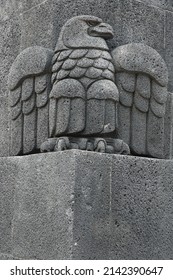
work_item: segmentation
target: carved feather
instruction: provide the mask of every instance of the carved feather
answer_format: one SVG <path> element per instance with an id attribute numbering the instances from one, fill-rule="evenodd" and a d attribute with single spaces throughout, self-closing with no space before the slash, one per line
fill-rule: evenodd
<path id="1" fill-rule="evenodd" d="M 36 107 L 39 108 L 44 107 L 48 102 L 48 92 L 46 88 L 41 94 L 37 94 L 36 99 Z"/>
<path id="2" fill-rule="evenodd" d="M 71 133 L 76 133 L 82 131 L 85 127 L 85 117 L 86 119 L 85 113 L 85 109 L 86 103 L 84 99 L 75 97 L 77 98 L 75 98 L 71 99 L 70 114 L 69 120 L 68 131 Z"/>
<path id="3" fill-rule="evenodd" d="M 63 63 L 62 68 L 64 70 L 69 70 L 73 69 L 76 65 L 77 64 L 77 60 L 75 59 L 68 59 Z"/>
<path id="4" fill-rule="evenodd" d="M 99 51 L 101 50 L 92 49 L 90 50 L 89 50 L 86 56 L 88 58 L 94 59 L 100 57 L 102 52 Z"/>
<path id="5" fill-rule="evenodd" d="M 54 83 L 57 79 L 57 72 L 56 72 L 52 74 L 51 79 L 51 83 L 54 84 Z"/>
<path id="6" fill-rule="evenodd" d="M 165 103 L 161 104 L 157 102 L 156 101 L 154 98 L 151 98 L 150 103 L 150 107 L 153 113 L 156 117 L 160 118 L 164 117 L 165 113 L 165 108 L 166 104 Z"/>
<path id="7" fill-rule="evenodd" d="M 76 78 L 77 79 L 83 77 L 85 75 L 86 69 L 84 68 L 76 67 L 71 71 L 69 76 L 72 78 Z"/>
<path id="8" fill-rule="evenodd" d="M 56 64 L 55 63 L 55 61 L 56 63 L 60 54 L 59 50 L 58 52 L 55 52 L 52 59 L 52 65 Z"/>
<path id="9" fill-rule="evenodd" d="M 87 52 L 88 54 L 88 49 L 79 49 L 72 51 L 72 52 L 69 57 L 73 59 L 79 59 L 85 56 L 86 56 Z"/>
<path id="10" fill-rule="evenodd" d="M 93 134 L 100 133 L 103 131 L 104 127 L 105 107 L 105 100 L 93 99 L 91 99 L 87 101 L 86 116 L 86 121 L 85 134 Z"/>
<path id="11" fill-rule="evenodd" d="M 137 76 L 136 87 L 136 91 L 144 98 L 149 99 L 151 95 L 151 80 L 149 76 L 142 74 L 138 74 Z"/>
<path id="12" fill-rule="evenodd" d="M 86 74 L 86 77 L 93 79 L 97 79 L 98 78 L 102 75 L 103 71 L 103 70 L 92 67 L 89 67 L 88 70 L 87 69 L 85 76 Z"/>
<path id="13" fill-rule="evenodd" d="M 47 75 L 41 75 L 43 76 L 39 76 L 35 77 L 35 92 L 39 94 L 41 93 L 46 89 L 47 85 Z"/>
<path id="14" fill-rule="evenodd" d="M 98 59 L 97 59 L 94 64 L 93 66 L 97 68 L 103 69 L 106 70 L 108 68 L 109 62 L 108 60 L 102 58 L 102 57 Z"/>
<path id="15" fill-rule="evenodd" d="M 124 140 L 125 138 L 125 142 L 129 145 L 131 141 L 131 108 L 133 104 L 133 96 L 135 88 L 135 75 L 124 72 L 121 72 L 116 74 L 116 84 L 118 88 L 119 92 L 119 96 L 120 102 L 118 108 L 118 136 L 119 138 Z"/>
<path id="16" fill-rule="evenodd" d="M 105 117 L 104 122 L 103 133 L 109 133 L 115 131 L 116 128 L 118 127 L 117 122 L 117 104 L 112 100 L 106 100 L 105 105 Z"/>
<path id="17" fill-rule="evenodd" d="M 19 155 L 23 153 L 23 115 L 20 113 L 17 118 L 12 120 L 11 123 L 11 133 L 10 150 L 10 155 Z"/>
<path id="18" fill-rule="evenodd" d="M 133 73 L 123 72 L 119 72 L 121 73 L 116 73 L 116 82 L 120 84 L 124 90 L 130 93 L 134 93 L 135 92 L 136 82 L 136 75 Z"/>
<path id="19" fill-rule="evenodd" d="M 109 52 L 105 51 L 103 51 L 101 55 L 101 57 L 109 61 L 113 60 L 112 59 L 112 58 Z"/>
<path id="20" fill-rule="evenodd" d="M 70 112 L 71 102 L 70 98 L 67 98 L 63 97 L 57 100 L 57 105 L 56 110 L 57 112 L 56 117 L 56 121 L 55 119 L 56 124 L 55 135 L 60 135 L 66 132 L 68 128 L 69 124 L 70 116 Z"/>
<path id="21" fill-rule="evenodd" d="M 133 96 L 135 89 L 135 76 L 134 74 L 130 74 L 126 73 L 122 72 L 124 73 L 117 73 L 116 76 L 116 83 L 119 90 L 120 103 L 125 106 L 127 107 L 131 107 L 133 103 Z M 128 80 L 128 84 L 127 82 Z"/>
<path id="22" fill-rule="evenodd" d="M 63 79 L 67 77 L 68 77 L 68 76 L 70 72 L 71 71 L 61 70 L 57 73 L 56 80 L 57 78 L 57 82 L 58 81 Z"/>
<path id="23" fill-rule="evenodd" d="M 37 118 L 36 111 L 36 107 L 35 109 L 33 105 L 33 108 L 29 113 L 24 115 L 23 120 L 24 118 L 23 125 L 23 153 L 26 154 L 30 153 L 32 151 L 36 148 L 36 131 L 37 127 L 36 118 Z"/>
<path id="24" fill-rule="evenodd" d="M 120 103 L 118 105 L 118 137 L 119 139 L 123 139 L 125 142 L 126 143 L 130 146 L 131 142 L 131 108 L 125 106 Z"/>
<path id="25" fill-rule="evenodd" d="M 22 101 L 24 101 L 28 100 L 31 96 L 33 92 L 34 82 L 34 81 L 33 77 L 29 77 L 31 78 L 27 78 L 23 81 L 22 86 Z"/>
<path id="26" fill-rule="evenodd" d="M 130 126 L 131 137 L 130 141 L 131 145 L 131 151 L 135 153 L 135 154 L 139 154 L 141 155 L 146 154 L 147 150 L 146 151 L 147 132 L 147 114 L 141 111 L 137 108 L 134 106 L 132 107 L 131 118 L 131 128 Z"/>
<path id="27" fill-rule="evenodd" d="M 168 92 L 166 87 L 163 87 L 156 82 L 154 80 L 152 83 L 152 90 L 153 96 L 156 101 L 157 102 L 162 104 L 166 102 L 167 101 L 168 93 Z"/>
<path id="28" fill-rule="evenodd" d="M 36 101 L 36 107 L 39 108 L 44 107 L 48 102 L 49 94 L 48 96 L 49 87 L 49 83 L 48 76 L 46 75 L 41 75 L 43 76 L 39 76 L 35 78 L 35 85 Z"/>
<path id="29" fill-rule="evenodd" d="M 153 155 L 154 157 L 163 158 L 164 154 L 164 118 L 158 118 L 150 109 L 148 114 L 147 131 L 147 151 L 149 155 Z"/>
<path id="30" fill-rule="evenodd" d="M 109 80 L 114 81 L 115 77 L 114 79 L 114 74 L 112 73 L 113 72 L 108 69 L 107 69 L 103 71 L 101 75 L 102 77 Z"/>
<path id="31" fill-rule="evenodd" d="M 38 111 L 37 109 L 37 124 L 36 141 L 36 145 L 37 149 L 39 149 L 41 144 L 49 137 L 49 128 L 48 130 L 49 124 L 49 117 L 48 119 L 49 113 L 49 105 L 47 101 L 47 104 L 42 107 L 39 107 Z"/>
<path id="32" fill-rule="evenodd" d="M 49 135 L 50 137 L 54 137 L 56 128 L 56 122 L 57 116 L 56 118 L 57 110 L 57 100 L 54 98 L 50 98 L 49 115 Z"/>
<path id="33" fill-rule="evenodd" d="M 61 52 L 58 57 L 58 61 L 66 60 L 72 52 L 74 50 L 65 50 Z"/>
<path id="34" fill-rule="evenodd" d="M 10 106 L 13 107 L 17 104 L 21 97 L 21 94 L 22 90 L 20 85 L 19 87 L 12 91 L 11 90 L 10 97 Z"/>
<path id="35" fill-rule="evenodd" d="M 20 114 L 21 114 L 22 110 L 22 105 L 20 100 L 11 110 L 11 116 L 12 120 L 13 120 L 17 119 Z"/>
<path id="36" fill-rule="evenodd" d="M 119 89 L 120 99 L 120 103 L 125 106 L 127 107 L 131 107 L 133 103 L 133 94 L 123 89 L 122 86 L 121 87 L 118 83 L 117 85 Z"/>
<path id="37" fill-rule="evenodd" d="M 143 98 L 139 91 L 139 90 L 138 88 L 138 92 L 136 88 L 136 90 L 134 96 L 134 104 L 136 108 L 140 111 L 144 113 L 147 113 L 149 108 L 149 99 Z"/>
<path id="38" fill-rule="evenodd" d="M 31 97 L 27 100 L 23 102 L 22 109 L 23 114 L 26 115 L 30 114 L 33 110 L 35 107 L 35 102 L 36 104 L 35 98 L 36 100 L 34 92 Z"/>
<path id="39" fill-rule="evenodd" d="M 85 56 L 85 58 L 78 60 L 77 65 L 83 68 L 87 68 L 93 65 L 94 64 L 94 60 L 90 58 L 86 58 Z"/>
<path id="40" fill-rule="evenodd" d="M 58 72 L 64 62 L 62 61 L 55 61 L 57 62 L 53 65 L 52 70 L 52 72 L 57 74 L 57 70 Z"/>
<path id="41" fill-rule="evenodd" d="M 115 70 L 113 65 L 110 61 L 108 65 L 108 70 L 109 70 L 114 73 L 115 73 Z"/>

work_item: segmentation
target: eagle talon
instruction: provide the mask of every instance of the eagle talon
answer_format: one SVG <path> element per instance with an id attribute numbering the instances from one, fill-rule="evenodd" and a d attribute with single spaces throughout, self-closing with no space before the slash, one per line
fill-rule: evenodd
<path id="1" fill-rule="evenodd" d="M 40 147 L 40 151 L 41 153 L 46 152 L 52 152 L 54 149 L 56 142 L 57 139 L 55 138 L 50 138 L 48 139 L 44 142 L 42 143 Z"/>
<path id="2" fill-rule="evenodd" d="M 69 147 L 69 139 L 66 137 L 61 138 L 57 139 L 54 149 L 54 151 L 63 151 L 68 149 Z"/>
<path id="3" fill-rule="evenodd" d="M 113 144 L 115 152 L 114 152 L 115 154 L 128 155 L 130 154 L 130 149 L 129 147 L 123 140 L 119 139 L 115 139 L 114 142 L 114 144 Z"/>
<path id="4" fill-rule="evenodd" d="M 106 151 L 106 147 L 107 145 L 104 139 L 96 139 L 95 144 L 95 152 L 105 153 Z"/>
<path id="5" fill-rule="evenodd" d="M 123 155 L 129 155 L 130 153 L 130 149 L 128 145 L 124 142 L 123 141 L 121 153 Z"/>
<path id="6" fill-rule="evenodd" d="M 86 151 L 93 151 L 93 143 L 89 142 L 88 142 L 86 147 Z"/>

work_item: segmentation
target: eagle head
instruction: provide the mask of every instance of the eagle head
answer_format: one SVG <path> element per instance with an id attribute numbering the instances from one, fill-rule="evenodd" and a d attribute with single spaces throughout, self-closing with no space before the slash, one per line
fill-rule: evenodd
<path id="1" fill-rule="evenodd" d="M 57 41 L 56 51 L 71 48 L 90 48 L 103 49 L 108 50 L 108 47 L 105 40 L 113 37 L 113 31 L 112 27 L 108 24 L 104 23 L 100 18 L 93 16 L 85 15 L 81 15 L 83 16 L 78 16 L 74 17 L 66 22 L 61 31 L 58 42 Z"/>

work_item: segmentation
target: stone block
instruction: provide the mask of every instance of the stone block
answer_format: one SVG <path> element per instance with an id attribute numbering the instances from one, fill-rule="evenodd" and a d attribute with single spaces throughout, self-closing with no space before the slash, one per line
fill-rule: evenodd
<path id="1" fill-rule="evenodd" d="M 17 171 L 15 161 L 11 158 L 0 158 L 0 253 L 12 254 L 12 224 L 14 209 L 14 191 L 16 184 L 16 178 L 15 176 Z"/>
<path id="2" fill-rule="evenodd" d="M 111 179 L 111 168 L 112 164 L 110 156 L 97 153 L 77 153 L 76 162 L 75 190 L 74 195 L 75 199 L 74 210 L 74 215 L 73 234 L 74 238 L 73 245 L 73 259 L 107 259 L 107 255 L 110 247 L 110 215 Z"/>
<path id="3" fill-rule="evenodd" d="M 72 151 L 59 152 L 11 158 L 2 158 L 0 170 L 3 174 L 1 186 L 1 203 L 0 234 L 0 259 L 7 259 L 116 259 L 173 259 L 173 203 L 173 176 L 172 172 L 173 164 L 172 160 L 161 160 L 128 156 L 112 155 L 90 152 Z"/>
<path id="4" fill-rule="evenodd" d="M 75 171 L 75 158 L 73 154 L 55 153 L 50 154 L 36 155 L 17 158 L 17 165 L 19 166 L 19 170 L 16 175 L 17 179 L 17 183 L 14 196 L 15 204 L 13 222 L 13 254 L 15 258 L 26 259 L 72 259 L 73 227 L 73 214 Z"/>
<path id="5" fill-rule="evenodd" d="M 76 259 L 149 259 L 171 259 L 173 256 L 172 244 L 173 230 L 173 225 L 171 216 L 173 195 L 171 182 L 172 178 L 170 171 L 172 167 L 172 161 L 166 161 L 125 156 L 111 156 L 103 155 L 87 153 L 77 155 L 77 167 L 81 173 L 80 169 L 93 158 L 95 161 L 90 163 L 83 179 L 77 175 L 75 185 L 81 188 L 92 185 L 92 189 L 97 190 L 91 197 L 91 190 L 85 196 L 85 202 L 89 198 L 91 209 L 87 209 L 84 202 L 80 196 L 81 204 L 80 210 L 74 217 L 80 224 L 74 223 L 74 230 L 78 232 L 74 257 Z M 103 176 L 99 179 L 99 173 Z M 104 166 L 107 166 L 107 171 Z M 96 172 L 94 168 L 97 168 Z M 77 206 L 77 200 L 75 205 Z"/>
<path id="6" fill-rule="evenodd" d="M 112 170 L 112 183 L 114 187 L 112 187 L 112 224 L 111 228 L 112 244 L 112 248 L 110 252 L 110 256 L 111 260 L 116 255 L 116 259 L 171 259 L 173 255 L 172 246 L 171 242 L 173 233 L 172 228 L 172 221 L 170 218 L 172 205 L 171 201 L 173 197 L 171 178 L 173 176 L 169 173 L 172 165 L 172 161 L 164 161 L 148 159 L 124 157 L 114 158 Z"/>

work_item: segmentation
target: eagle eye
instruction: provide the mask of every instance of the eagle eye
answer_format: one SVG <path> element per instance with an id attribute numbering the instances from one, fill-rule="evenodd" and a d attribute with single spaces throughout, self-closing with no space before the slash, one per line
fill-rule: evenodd
<path id="1" fill-rule="evenodd" d="M 92 26 L 90 27 L 98 25 L 98 22 L 92 21 L 87 21 L 88 26 Z"/>

